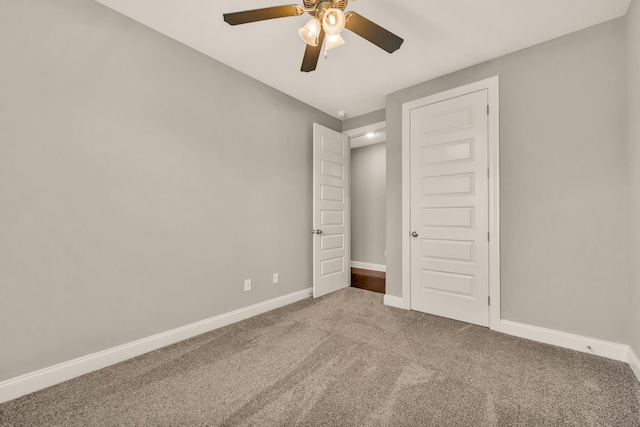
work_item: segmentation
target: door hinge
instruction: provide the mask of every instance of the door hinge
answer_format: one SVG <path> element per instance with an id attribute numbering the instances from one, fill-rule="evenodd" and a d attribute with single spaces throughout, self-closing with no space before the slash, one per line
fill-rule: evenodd
<path id="1" fill-rule="evenodd" d="M 490 178 L 490 168 L 487 168 L 487 178 Z"/>
<path id="2" fill-rule="evenodd" d="M 490 240 L 490 232 L 487 232 L 487 238 L 489 242 Z"/>
<path id="3" fill-rule="evenodd" d="M 487 114 L 488 116 L 490 113 L 489 105 L 487 105 L 487 110 L 486 108 Z"/>
<path id="4" fill-rule="evenodd" d="M 488 296 L 488 305 L 490 305 L 490 296 Z"/>

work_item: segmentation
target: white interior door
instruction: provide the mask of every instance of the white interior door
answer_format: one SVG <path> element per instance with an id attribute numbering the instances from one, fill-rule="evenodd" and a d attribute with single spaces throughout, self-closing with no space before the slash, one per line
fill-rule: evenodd
<path id="1" fill-rule="evenodd" d="M 489 313 L 488 198 L 488 94 L 486 89 L 413 109 L 410 116 L 411 194 L 411 309 L 485 326 L 489 326 Z"/>
<path id="2" fill-rule="evenodd" d="M 349 141 L 347 136 L 315 123 L 313 127 L 313 214 L 313 297 L 319 297 L 343 288 L 350 286 L 350 276 L 349 191 Z"/>

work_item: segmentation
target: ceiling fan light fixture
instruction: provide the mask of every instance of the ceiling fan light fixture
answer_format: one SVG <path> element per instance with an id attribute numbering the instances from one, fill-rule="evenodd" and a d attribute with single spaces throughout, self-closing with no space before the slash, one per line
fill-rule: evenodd
<path id="1" fill-rule="evenodd" d="M 337 8 L 328 8 L 324 13 L 322 19 L 322 26 L 325 32 L 329 35 L 339 35 L 345 27 L 346 21 L 345 16 L 343 11 Z"/>
<path id="2" fill-rule="evenodd" d="M 321 24 L 319 20 L 314 17 L 309 20 L 303 27 L 299 29 L 299 33 L 302 39 L 306 43 L 311 46 L 318 46 L 318 41 L 321 28 Z"/>
<path id="3" fill-rule="evenodd" d="M 404 40 L 379 25 L 352 11 L 343 12 L 351 0 L 302 0 L 303 4 L 292 4 L 262 8 L 223 14 L 224 21 L 233 26 L 274 19 L 297 16 L 307 13 L 312 17 L 299 31 L 300 36 L 306 44 L 300 72 L 310 72 L 316 69 L 324 45 L 325 59 L 327 55 L 327 50 L 337 47 L 345 43 L 340 35 L 345 28 L 389 53 L 393 52 L 400 48 Z"/>
<path id="4" fill-rule="evenodd" d="M 340 33 L 336 35 L 328 35 L 326 36 L 326 40 L 325 49 L 328 50 L 343 45 L 346 41 L 341 37 Z"/>

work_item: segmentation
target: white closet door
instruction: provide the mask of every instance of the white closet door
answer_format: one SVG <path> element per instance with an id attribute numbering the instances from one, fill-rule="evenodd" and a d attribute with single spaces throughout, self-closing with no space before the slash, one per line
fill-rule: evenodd
<path id="1" fill-rule="evenodd" d="M 411 309 L 485 326 L 489 326 L 488 232 L 488 146 L 487 91 L 483 90 L 413 109 L 410 116 L 411 172 Z"/>

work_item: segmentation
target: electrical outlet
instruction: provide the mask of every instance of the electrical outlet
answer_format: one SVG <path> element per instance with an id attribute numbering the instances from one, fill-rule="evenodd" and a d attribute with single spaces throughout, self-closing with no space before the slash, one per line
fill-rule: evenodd
<path id="1" fill-rule="evenodd" d="M 244 282 L 244 291 L 250 291 L 252 288 L 252 284 L 251 279 L 246 279 Z"/>
<path id="2" fill-rule="evenodd" d="M 279 282 L 279 273 L 274 273 L 273 276 L 273 284 L 278 284 Z"/>

